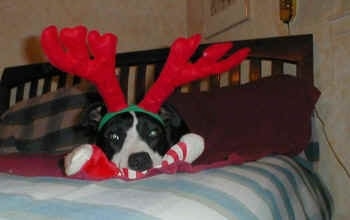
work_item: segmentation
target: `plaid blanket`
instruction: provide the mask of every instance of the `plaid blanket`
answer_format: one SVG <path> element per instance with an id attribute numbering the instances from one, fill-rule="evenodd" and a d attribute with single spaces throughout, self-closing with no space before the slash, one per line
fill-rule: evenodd
<path id="1" fill-rule="evenodd" d="M 69 151 L 76 146 L 85 143 L 90 143 L 92 138 L 90 133 L 80 127 L 79 118 L 81 111 L 90 103 L 97 99 L 98 94 L 91 87 L 77 86 L 78 87 L 65 88 L 20 102 L 14 105 L 7 111 L 2 114 L 0 120 L 0 153 L 7 153 L 20 152 L 35 153 L 46 152 L 53 153 Z"/>

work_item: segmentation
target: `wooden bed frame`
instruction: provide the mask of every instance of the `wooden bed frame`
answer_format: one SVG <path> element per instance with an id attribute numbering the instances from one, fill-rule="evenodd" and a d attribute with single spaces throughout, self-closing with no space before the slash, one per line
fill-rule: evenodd
<path id="1" fill-rule="evenodd" d="M 178 91 L 190 91 L 194 89 L 209 90 L 214 87 L 231 86 L 235 86 L 250 81 L 256 80 L 267 75 L 283 74 L 285 73 L 292 74 L 299 78 L 307 81 L 313 84 L 313 38 L 311 34 L 306 35 L 300 35 L 238 41 L 234 41 L 234 48 L 229 52 L 233 52 L 242 47 L 251 47 L 251 52 L 247 61 L 245 61 L 238 67 L 230 71 L 219 76 L 215 75 L 200 82 L 195 82 Z M 47 93 L 56 89 L 78 84 L 81 80 L 77 77 L 72 77 L 58 70 L 47 63 L 34 64 L 19 66 L 5 68 L 0 84 L 0 114 L 12 105 L 20 101 Z M 128 98 L 128 103 L 134 103 L 141 99 L 151 84 L 157 77 L 169 53 L 169 48 L 122 53 L 117 54 L 117 65 L 120 83 L 123 91 Z M 196 59 L 209 44 L 202 44 L 192 59 Z M 286 71 L 286 65 L 291 65 L 293 74 Z M 247 71 L 244 73 L 244 66 Z"/>

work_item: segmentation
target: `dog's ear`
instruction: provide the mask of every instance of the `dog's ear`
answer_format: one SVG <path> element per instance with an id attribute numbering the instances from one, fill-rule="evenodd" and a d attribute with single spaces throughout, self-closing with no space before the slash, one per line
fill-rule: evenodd
<path id="1" fill-rule="evenodd" d="M 89 131 L 96 132 L 98 128 L 99 123 L 104 115 L 105 115 L 107 111 L 106 107 L 102 101 L 100 102 L 95 102 L 91 104 L 90 104 L 82 111 L 80 119 L 80 125 L 85 128 L 89 130 Z"/>
<path id="2" fill-rule="evenodd" d="M 176 109 L 175 107 L 168 103 L 164 103 L 161 108 L 159 112 L 160 117 L 162 118 L 165 124 L 165 128 L 167 135 L 168 140 L 172 146 L 178 142 L 178 141 L 184 134 L 189 133 L 189 129 L 186 123 L 183 119 L 180 114 Z"/>

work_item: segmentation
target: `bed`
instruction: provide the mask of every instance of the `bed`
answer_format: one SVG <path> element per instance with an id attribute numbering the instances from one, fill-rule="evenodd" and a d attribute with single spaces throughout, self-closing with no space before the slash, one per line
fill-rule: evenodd
<path id="1" fill-rule="evenodd" d="M 91 141 L 90 133 L 80 129 L 76 118 L 85 107 L 96 98 L 96 92 L 87 82 L 59 71 L 46 62 L 5 68 L 0 84 L 0 111 L 1 115 L 0 130 L 0 219 L 230 219 L 331 219 L 333 209 L 331 196 L 313 169 L 313 165 L 318 159 L 318 149 L 317 140 L 312 140 L 311 123 L 313 108 L 320 93 L 313 85 L 313 35 L 291 36 L 235 41 L 233 51 L 243 47 L 252 48 L 248 58 L 237 67 L 225 73 L 186 85 L 178 89 L 168 101 L 176 107 L 194 131 L 200 133 L 206 140 L 208 151 L 196 161 L 197 165 L 211 165 L 197 172 L 179 172 L 171 174 L 162 173 L 136 181 L 125 181 L 117 178 L 98 181 L 68 178 L 60 171 L 58 162 L 62 155 L 79 145 Z M 139 101 L 157 76 L 169 53 L 169 48 L 122 53 L 117 55 L 117 70 L 120 83 L 129 103 Z M 234 151 L 246 159 L 242 164 L 228 163 L 228 155 Z M 202 44 L 192 59 L 196 59 L 207 45 Z"/>

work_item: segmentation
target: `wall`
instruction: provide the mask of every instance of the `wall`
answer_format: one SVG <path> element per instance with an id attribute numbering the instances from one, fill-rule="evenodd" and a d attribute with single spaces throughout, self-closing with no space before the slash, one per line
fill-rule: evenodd
<path id="1" fill-rule="evenodd" d="M 322 95 L 317 105 L 317 110 L 321 119 L 315 121 L 315 136 L 320 141 L 321 147 L 321 158 L 317 168 L 322 178 L 331 191 L 334 197 L 336 210 L 335 219 L 349 219 L 350 215 L 350 210 L 348 207 L 350 203 L 350 184 L 349 173 L 341 166 L 343 165 L 348 171 L 350 168 L 350 150 L 349 146 L 350 128 L 350 115 L 348 112 L 350 105 L 350 1 L 346 0 L 299 0 L 297 3 L 297 14 L 290 26 L 290 34 L 296 34 L 313 33 L 315 44 L 315 82 L 317 86 L 321 91 Z M 260 0 L 249 0 L 250 6 L 250 13 L 249 20 L 217 36 L 206 40 L 211 41 L 220 41 L 232 39 L 242 39 L 284 35 L 288 35 L 288 27 L 279 21 L 279 1 L 275 0 L 265 0 L 263 5 Z M 189 33 L 201 31 L 204 22 L 203 11 L 191 15 L 188 28 Z M 188 1 L 188 9 L 189 13 L 195 9 L 199 10 L 203 9 L 203 1 Z"/>
<path id="2" fill-rule="evenodd" d="M 169 45 L 174 38 L 183 35 L 201 32 L 204 21 L 203 16 L 203 0 L 178 0 L 174 1 L 144 0 L 141 5 L 139 0 L 106 0 L 102 1 L 84 0 L 71 1 L 67 0 L 0 0 L 0 21 L 1 25 L 0 34 L 0 76 L 4 66 L 19 65 L 40 61 L 44 59 L 41 53 L 38 36 L 42 29 L 49 24 L 55 24 L 60 27 L 84 24 L 91 28 L 96 28 L 104 32 L 112 32 L 119 35 L 119 51 L 126 51 L 153 48 Z M 347 0 L 299 0 L 296 17 L 291 26 L 291 34 L 313 33 L 315 40 L 315 83 L 322 90 L 322 95 L 317 105 L 318 112 L 325 124 L 324 127 L 318 120 L 315 125 L 318 138 L 321 144 L 321 160 L 318 167 L 320 174 L 325 182 L 330 188 L 335 198 L 336 212 L 336 219 L 348 219 L 350 212 L 348 207 L 350 195 L 350 180 L 334 156 L 332 149 L 339 155 L 339 160 L 350 170 L 350 151 L 348 147 L 350 128 L 350 116 L 347 112 L 350 106 L 350 58 L 350 16 L 349 11 L 350 5 Z M 288 28 L 279 21 L 278 0 L 264 0 L 264 5 L 258 0 L 250 0 L 250 17 L 248 21 L 206 41 L 221 41 L 231 39 L 243 39 L 273 36 L 288 35 Z"/>
<path id="3" fill-rule="evenodd" d="M 181 35 L 186 35 L 186 0 L 171 1 L 145 0 L 141 5 L 139 0 L 105 0 L 101 1 L 91 0 L 52 0 L 48 1 L 42 0 L 0 0 L 0 22 L 1 26 L 0 33 L 0 76 L 4 67 L 8 66 L 19 65 L 36 62 L 40 62 L 44 59 L 41 53 L 38 36 L 44 27 L 51 24 L 57 25 L 58 27 L 71 26 L 83 24 L 92 29 L 97 29 L 103 32 L 111 32 L 119 35 L 119 40 L 118 51 L 127 51 L 144 49 L 167 46 L 171 43 L 173 39 Z"/>

